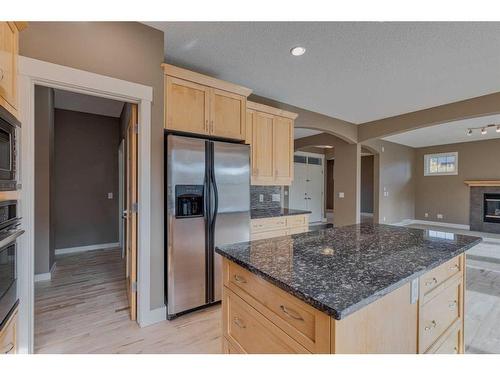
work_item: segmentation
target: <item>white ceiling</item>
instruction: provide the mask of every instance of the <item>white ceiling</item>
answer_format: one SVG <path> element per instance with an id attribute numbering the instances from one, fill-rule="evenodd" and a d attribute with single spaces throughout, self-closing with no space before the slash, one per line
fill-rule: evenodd
<path id="1" fill-rule="evenodd" d="M 231 22 L 149 22 L 147 24 L 165 31 L 166 61 L 252 88 L 256 94 L 354 123 L 360 123 L 500 91 L 500 22 L 406 22 Z M 307 48 L 306 54 L 300 57 L 290 56 L 289 49 L 297 44 Z"/>
<path id="2" fill-rule="evenodd" d="M 493 115 L 463 120 L 450 122 L 420 129 L 415 130 L 400 134 L 387 137 L 383 139 L 396 143 L 398 143 L 412 147 L 423 147 L 464 142 L 476 141 L 490 139 L 500 138 L 500 133 L 497 133 L 495 128 L 489 128 L 487 135 L 482 135 L 479 130 L 474 130 L 470 137 L 466 133 L 468 128 L 473 128 L 486 126 L 490 124 L 500 124 L 500 115 Z"/>
<path id="3" fill-rule="evenodd" d="M 89 113 L 106 116 L 115 117 L 120 117 L 124 103 L 110 99 L 61 90 L 56 89 L 54 96 L 54 107 L 60 109 Z"/>
<path id="4" fill-rule="evenodd" d="M 304 128 L 297 128 L 297 126 L 294 130 L 294 138 L 297 139 L 306 137 L 322 133 L 323 132 L 315 130 Z"/>

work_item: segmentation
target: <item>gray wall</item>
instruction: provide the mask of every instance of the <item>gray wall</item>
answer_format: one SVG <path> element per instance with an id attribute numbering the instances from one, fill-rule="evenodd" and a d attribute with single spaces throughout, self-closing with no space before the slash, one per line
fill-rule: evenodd
<path id="1" fill-rule="evenodd" d="M 374 195 L 374 156 L 372 155 L 361 156 L 361 212 L 368 213 L 373 213 L 374 203 L 373 199 Z"/>
<path id="2" fill-rule="evenodd" d="M 416 149 L 416 218 L 422 220 L 439 221 L 469 225 L 469 187 L 464 184 L 464 180 L 475 179 L 500 179 L 500 139 L 478 141 L 422 148 Z M 454 152 L 458 151 L 458 175 L 448 176 L 424 176 L 424 155 L 432 153 Z M 444 215 L 443 219 L 437 219 L 437 213 Z M 425 217 L 426 212 L 429 216 Z"/>
<path id="3" fill-rule="evenodd" d="M 54 193 L 53 175 L 54 171 L 54 93 L 53 89 L 40 86 L 35 86 L 35 93 L 35 177 L 35 235 L 35 274 L 49 273 L 54 263 L 54 239 L 53 210 L 51 197 Z"/>
<path id="4" fill-rule="evenodd" d="M 159 65 L 164 61 L 164 34 L 160 31 L 136 22 L 30 22 L 28 28 L 21 33 L 19 46 L 21 55 L 134 82 L 153 87 L 151 146 L 151 167 L 152 189 L 151 193 L 152 211 L 150 220 L 152 237 L 151 242 L 150 285 L 151 285 L 150 308 L 164 307 L 163 274 L 164 263 L 163 258 L 163 91 L 163 73 Z"/>
<path id="5" fill-rule="evenodd" d="M 382 140 L 373 140 L 362 143 L 375 154 L 375 167 L 374 174 L 375 186 L 374 184 L 375 196 L 379 197 L 378 206 L 378 218 L 380 223 L 398 223 L 406 219 L 413 219 L 415 216 L 415 184 L 416 180 L 415 165 L 415 149 L 405 146 Z M 374 202 L 374 211 L 377 211 L 377 202 Z M 388 195 L 384 196 L 384 188 Z"/>
<path id="6" fill-rule="evenodd" d="M 119 223 L 118 200 L 118 149 L 120 138 L 120 122 L 119 118 L 110 117 L 92 114 L 56 109 L 55 114 L 55 189 L 56 193 L 54 219 L 55 229 L 55 245 L 57 249 L 108 243 L 114 243 L 119 241 L 118 228 Z M 107 197 L 109 192 L 113 193 L 113 200 Z"/>

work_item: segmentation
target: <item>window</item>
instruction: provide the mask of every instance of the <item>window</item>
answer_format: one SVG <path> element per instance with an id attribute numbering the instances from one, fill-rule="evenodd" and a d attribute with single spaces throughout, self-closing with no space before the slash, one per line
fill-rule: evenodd
<path id="1" fill-rule="evenodd" d="M 450 152 L 452 153 L 429 154 L 424 155 L 424 176 L 445 175 L 458 175 L 458 152 Z"/>

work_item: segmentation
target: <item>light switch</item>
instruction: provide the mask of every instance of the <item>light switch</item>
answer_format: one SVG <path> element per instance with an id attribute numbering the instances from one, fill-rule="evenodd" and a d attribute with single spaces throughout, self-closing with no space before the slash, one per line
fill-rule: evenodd
<path id="1" fill-rule="evenodd" d="M 280 194 L 272 194 L 272 201 L 275 202 L 280 202 L 281 198 Z"/>
<path id="2" fill-rule="evenodd" d="M 108 199 L 111 199 L 109 200 L 113 199 L 113 193 L 111 192 L 110 191 L 107 195 Z"/>
<path id="3" fill-rule="evenodd" d="M 338 195 L 339 198 L 344 198 L 345 195 L 344 192 L 339 192 Z"/>
<path id="4" fill-rule="evenodd" d="M 264 202 L 264 195 L 263 194 L 259 194 L 259 202 L 262 202 L 260 203 Z"/>

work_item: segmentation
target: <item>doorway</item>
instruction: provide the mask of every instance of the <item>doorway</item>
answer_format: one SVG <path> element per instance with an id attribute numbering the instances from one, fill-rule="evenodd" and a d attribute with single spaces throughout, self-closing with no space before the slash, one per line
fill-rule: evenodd
<path id="1" fill-rule="evenodd" d="M 325 203 L 324 190 L 325 186 L 324 173 L 324 155 L 304 152 L 296 152 L 294 158 L 294 180 L 289 189 L 289 208 L 311 211 L 309 219 L 311 223 L 324 221 L 324 209 Z"/>
<path id="2" fill-rule="evenodd" d="M 375 206 L 377 197 L 375 195 L 376 190 L 375 185 L 375 156 L 366 151 L 362 151 L 361 160 L 361 177 L 360 186 L 361 190 L 360 195 L 360 223 L 374 223 L 374 218 Z"/>
<path id="3" fill-rule="evenodd" d="M 35 270 L 35 336 L 34 345 L 35 351 L 43 350 L 44 346 L 54 345 L 54 341 L 65 340 L 82 333 L 91 334 L 95 324 L 101 321 L 99 317 L 106 316 L 110 321 L 123 319 L 124 314 L 135 320 L 136 316 L 137 192 L 137 106 L 133 104 L 36 85 L 35 90 L 35 176 L 35 216 L 34 220 L 35 236 L 34 252 Z M 119 181 L 119 147 L 123 140 L 126 145 L 126 166 L 123 181 Z M 124 193 L 127 197 L 126 214 L 123 218 L 119 211 L 119 185 L 125 185 Z M 120 245 L 119 230 L 122 220 L 126 222 L 124 259 Z M 71 328 L 60 330 L 67 322 L 71 322 Z"/>
<path id="4" fill-rule="evenodd" d="M 22 183 L 20 212 L 24 220 L 25 233 L 18 242 L 26 250 L 18 256 L 18 280 L 20 304 L 19 335 L 19 353 L 34 353 L 34 256 L 35 233 L 34 226 L 35 199 L 34 184 L 34 140 L 35 136 L 34 115 L 34 88 L 38 85 L 122 101 L 138 105 L 138 117 L 140 124 L 138 138 L 138 194 L 137 237 L 138 241 L 137 262 L 137 322 L 142 327 L 165 319 L 165 307 L 151 309 L 150 300 L 150 256 L 151 228 L 149 224 L 151 219 L 151 113 L 152 91 L 151 87 L 38 60 L 19 56 L 19 89 L 22 128 L 20 140 L 20 179 Z"/>

